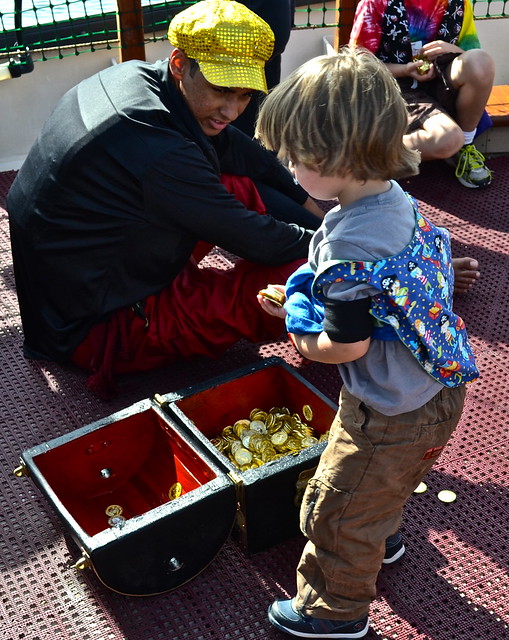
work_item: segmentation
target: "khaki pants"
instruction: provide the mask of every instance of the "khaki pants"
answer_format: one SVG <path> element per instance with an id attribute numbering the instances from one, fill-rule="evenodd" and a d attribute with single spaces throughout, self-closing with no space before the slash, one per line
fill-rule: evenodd
<path id="1" fill-rule="evenodd" d="M 297 593 L 295 604 L 303 613 L 319 618 L 353 620 L 368 614 L 370 603 L 376 596 L 376 581 L 384 555 L 386 538 L 395 533 L 400 525 L 404 505 L 446 444 L 460 419 L 465 397 L 465 388 L 444 388 L 424 406 L 414 411 L 394 416 L 386 416 L 367 407 L 342 387 L 340 407 L 332 426 L 328 445 L 322 455 L 316 473 L 307 486 L 301 509 L 301 529 L 308 539 L 297 570 Z"/>

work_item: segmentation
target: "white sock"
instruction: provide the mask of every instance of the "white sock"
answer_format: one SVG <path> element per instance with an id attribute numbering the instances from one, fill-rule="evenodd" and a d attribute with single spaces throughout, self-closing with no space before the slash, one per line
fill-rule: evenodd
<path id="1" fill-rule="evenodd" d="M 473 131 L 468 131 L 470 132 L 463 131 L 464 137 L 464 145 L 468 145 L 472 143 L 474 139 L 477 129 L 476 127 Z"/>

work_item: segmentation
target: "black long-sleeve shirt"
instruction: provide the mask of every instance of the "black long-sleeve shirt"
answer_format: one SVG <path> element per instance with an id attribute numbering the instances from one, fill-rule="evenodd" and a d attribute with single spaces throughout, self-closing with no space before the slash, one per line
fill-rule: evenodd
<path id="1" fill-rule="evenodd" d="M 28 155 L 7 197 L 15 274 L 25 339 L 25 355 L 62 361 L 68 359 L 93 325 L 106 320 L 113 311 L 129 306 L 165 288 L 186 264 L 198 239 L 211 242 L 245 259 L 263 264 L 282 264 L 297 258 L 305 257 L 312 232 L 245 209 L 218 180 L 221 172 L 247 176 L 268 183 L 301 204 L 307 196 L 277 159 L 231 125 L 213 139 L 205 136 L 169 75 L 167 60 L 152 65 L 136 61 L 115 65 L 81 82 L 61 99 Z"/>

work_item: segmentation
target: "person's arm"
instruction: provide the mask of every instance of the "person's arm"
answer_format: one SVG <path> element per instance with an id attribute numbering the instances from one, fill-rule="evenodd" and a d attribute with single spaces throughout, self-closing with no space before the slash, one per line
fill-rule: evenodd
<path id="1" fill-rule="evenodd" d="M 384 12 L 386 8 L 386 4 L 377 0 L 360 0 L 357 6 L 355 14 L 349 42 L 350 46 L 355 46 L 364 48 L 378 56 L 382 36 L 382 32 L 384 20 Z M 385 63 L 390 72 L 396 79 L 409 78 L 419 81 L 431 80 L 435 72 L 431 69 L 425 76 L 418 73 L 419 64 L 415 61 L 402 64 L 396 63 Z"/>
<path id="2" fill-rule="evenodd" d="M 371 300 L 369 296 L 344 300 L 327 298 L 323 301 L 324 307 L 324 313 L 323 332 L 316 334 L 307 334 L 303 335 L 291 334 L 292 341 L 300 353 L 308 359 L 324 363 L 339 364 L 353 361 L 365 355 L 369 348 L 373 324 L 373 318 L 369 312 L 371 305 Z M 333 285 L 327 288 L 331 290 L 342 290 L 339 295 L 343 296 L 345 292 L 343 286 Z M 352 295 L 352 288 L 347 295 Z"/>
<path id="3" fill-rule="evenodd" d="M 384 26 L 384 13 L 386 9 L 386 3 L 380 0 L 360 0 L 357 6 L 355 14 L 349 42 L 350 46 L 355 46 L 364 48 L 371 52 L 379 57 L 379 51 L 381 44 Z M 421 82 L 429 81 L 436 76 L 432 66 L 426 74 L 419 74 L 419 63 L 411 61 L 407 63 L 388 63 L 384 61 L 388 69 L 396 79 L 400 79 L 409 78 Z"/>
<path id="4" fill-rule="evenodd" d="M 404 64 L 390 63 L 384 63 L 395 79 L 410 78 L 416 80 L 419 82 L 425 82 L 434 78 L 436 74 L 432 65 L 430 67 L 427 73 L 423 74 L 419 73 L 420 62 L 414 62 L 412 61 Z"/>
<path id="5" fill-rule="evenodd" d="M 462 53 L 467 50 L 475 48 L 480 48 L 480 44 L 475 25 L 472 6 L 470 0 L 464 0 L 464 12 L 461 24 L 461 30 L 456 44 L 438 39 L 425 43 L 419 53 L 432 63 L 438 56 L 449 53 Z M 419 74 L 416 67 L 413 66 L 417 63 L 412 62 L 407 64 L 387 64 L 387 66 L 395 78 L 410 77 L 422 82 L 432 79 L 435 75 L 432 67 L 427 74 Z"/>
<path id="6" fill-rule="evenodd" d="M 471 0 L 464 0 L 464 11 L 462 24 L 457 43 L 462 50 L 478 49 L 482 47 L 478 36 L 474 18 L 473 7 Z"/>
<path id="7" fill-rule="evenodd" d="M 325 317 L 323 325 L 324 330 L 318 333 L 307 333 L 303 334 L 289 333 L 290 339 L 301 355 L 309 360 L 330 364 L 340 364 L 353 361 L 365 355 L 369 348 L 373 326 L 373 319 L 369 312 L 371 301 L 370 296 L 349 300 L 326 300 L 324 305 Z M 286 309 L 276 304 L 262 295 L 258 294 L 258 302 L 266 312 L 273 316 L 285 319 L 287 315 Z M 285 287 L 277 284 L 269 285 L 285 294 Z"/>
<path id="8" fill-rule="evenodd" d="M 302 205 L 305 209 L 314 215 L 322 219 L 325 217 L 325 213 L 316 203 L 312 198 L 308 196 L 307 200 Z"/>
<path id="9" fill-rule="evenodd" d="M 339 364 L 353 361 L 365 355 L 368 351 L 371 339 L 370 338 L 352 343 L 341 343 L 333 341 L 326 332 L 316 334 L 308 334 L 304 335 L 290 334 L 293 343 L 301 355 L 310 360 L 323 363 L 334 364 Z"/>
<path id="10" fill-rule="evenodd" d="M 360 0 L 357 4 L 350 36 L 349 45 L 364 48 L 376 55 L 380 45 L 382 33 L 382 21 L 386 3 L 382 0 Z"/>
<path id="11" fill-rule="evenodd" d="M 270 216 L 246 209 L 221 183 L 218 176 L 196 145 L 182 138 L 177 138 L 171 152 L 156 161 L 144 177 L 145 208 L 153 224 L 161 226 L 163 238 L 165 228 L 178 230 L 179 237 L 186 238 L 185 242 L 200 240 L 219 246 L 240 257 L 261 264 L 284 264 L 295 259 L 306 257 L 312 231 L 276 220 Z M 172 251 L 172 247 L 168 245 L 168 251 Z"/>
<path id="12" fill-rule="evenodd" d="M 433 61 L 440 55 L 448 53 L 463 53 L 463 49 L 460 47 L 454 44 L 440 40 L 434 40 L 434 41 L 427 43 L 423 46 L 421 50 L 421 54 L 426 57 L 429 61 Z"/>
<path id="13" fill-rule="evenodd" d="M 291 174 L 285 166 L 280 162 L 275 153 L 267 150 L 257 141 L 252 139 L 231 125 L 219 136 L 212 140 L 220 161 L 221 172 L 230 174 L 247 176 L 254 180 L 258 180 L 274 188 L 287 196 L 304 207 L 309 195 L 300 185 L 296 184 Z"/>

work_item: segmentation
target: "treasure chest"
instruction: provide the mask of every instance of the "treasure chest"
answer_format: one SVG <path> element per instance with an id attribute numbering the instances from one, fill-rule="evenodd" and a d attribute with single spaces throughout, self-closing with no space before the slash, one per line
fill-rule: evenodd
<path id="1" fill-rule="evenodd" d="M 338 407 L 279 358 L 270 358 L 220 378 L 140 402 L 96 422 L 23 452 L 16 476 L 29 475 L 61 518 L 81 552 L 76 568 L 91 568 L 108 588 L 127 595 L 151 595 L 175 589 L 200 573 L 212 560 L 232 533 L 247 552 L 256 552 L 298 534 L 298 513 L 303 491 L 326 444 L 323 440 Z M 245 451 L 251 439 L 259 445 L 248 464 L 241 456 L 241 465 L 230 451 L 233 440 L 240 442 Z M 264 416 L 269 416 L 270 429 L 259 426 Z M 302 438 L 299 446 L 295 445 L 294 426 Z M 235 437 L 231 432 L 238 421 L 245 421 L 237 430 Z M 287 449 L 279 441 L 290 439 Z M 275 431 L 274 421 L 284 428 Z M 275 440 L 276 444 L 267 445 L 267 439 Z M 286 430 L 286 436 L 273 434 Z"/>

